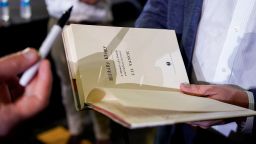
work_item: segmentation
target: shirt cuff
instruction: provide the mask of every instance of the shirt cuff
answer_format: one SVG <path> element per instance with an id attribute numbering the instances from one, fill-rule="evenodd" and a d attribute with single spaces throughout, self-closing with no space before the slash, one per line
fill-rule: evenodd
<path id="1" fill-rule="evenodd" d="M 248 91 L 246 91 L 248 97 L 249 103 L 249 107 L 248 108 L 252 110 L 254 110 L 254 97 L 252 92 Z"/>
<path id="2" fill-rule="evenodd" d="M 253 133 L 252 132 L 254 117 L 248 117 L 247 116 L 246 121 L 241 123 L 241 132 L 251 134 L 249 133 Z M 248 97 L 249 103 L 248 109 L 249 107 L 249 109 L 254 110 L 254 97 L 252 92 L 248 91 L 246 91 Z"/>

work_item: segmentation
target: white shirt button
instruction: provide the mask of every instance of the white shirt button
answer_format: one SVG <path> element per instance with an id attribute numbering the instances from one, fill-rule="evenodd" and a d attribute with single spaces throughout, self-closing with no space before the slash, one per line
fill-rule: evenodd
<path id="1" fill-rule="evenodd" d="M 224 74 L 225 73 L 227 72 L 226 68 L 222 68 L 221 70 Z"/>
<path id="2" fill-rule="evenodd" d="M 239 32 L 239 27 L 237 25 L 235 28 L 234 26 L 234 31 L 237 32 Z"/>

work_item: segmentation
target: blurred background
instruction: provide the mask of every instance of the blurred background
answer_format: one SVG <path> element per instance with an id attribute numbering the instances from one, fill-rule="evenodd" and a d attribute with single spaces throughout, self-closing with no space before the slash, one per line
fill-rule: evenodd
<path id="1" fill-rule="evenodd" d="M 27 47 L 39 48 L 47 33 L 47 29 L 49 17 L 44 0 L 38 0 L 24 1 L 30 3 L 23 5 L 20 0 L 1 0 L 0 9 L 1 18 L 0 25 L 0 37 L 1 47 L 0 56 L 2 56 L 21 50 Z M 53 132 L 54 138 L 62 137 L 67 138 L 69 135 L 67 130 L 67 126 L 64 107 L 62 103 L 59 78 L 56 74 L 54 63 L 52 63 L 53 76 L 54 78 L 50 102 L 46 109 L 32 118 L 19 124 L 11 133 L 7 138 L 3 139 L 0 143 L 14 143 L 18 144 L 43 143 L 48 143 L 39 139 L 42 134 Z M 146 0 L 111 0 L 111 9 L 113 13 L 113 20 L 112 25 L 116 26 L 133 27 L 134 22 L 142 10 Z M 111 136 L 113 143 L 126 143 L 124 139 L 130 139 L 129 142 L 137 141 L 133 143 L 140 143 L 136 137 L 140 137 L 140 134 L 134 133 L 130 130 L 125 129 L 111 121 L 111 127 L 112 131 Z M 94 143 L 95 137 L 92 131 L 92 127 L 90 118 L 86 119 L 87 127 L 84 133 L 83 138 L 87 140 L 87 144 Z M 56 141 L 52 143 L 63 143 L 60 141 Z M 143 133 L 143 129 L 138 132 L 139 133 Z M 51 56 L 47 57 L 52 61 Z"/>

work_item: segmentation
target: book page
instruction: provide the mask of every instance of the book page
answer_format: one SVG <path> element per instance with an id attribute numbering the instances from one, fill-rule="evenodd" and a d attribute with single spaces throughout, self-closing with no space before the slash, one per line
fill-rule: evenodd
<path id="1" fill-rule="evenodd" d="M 193 112 L 211 112 L 230 111 L 234 111 L 245 110 L 245 108 L 240 107 L 215 100 L 209 98 L 199 97 L 184 94 L 178 91 L 160 91 L 131 89 L 125 89 L 103 88 L 96 88 L 91 91 L 86 101 L 91 104 L 95 104 L 96 103 L 113 101 L 114 100 L 126 107 L 141 108 L 145 109 L 166 110 L 174 111 Z"/>
<path id="2" fill-rule="evenodd" d="M 70 79 L 73 95 L 76 109 L 79 110 L 83 109 L 84 107 L 84 97 L 81 91 L 82 90 L 80 87 L 79 80 L 79 78 L 77 82 L 78 73 L 77 68 L 77 63 L 76 65 L 77 60 L 77 56 L 74 50 L 75 50 L 74 39 L 72 32 L 72 30 L 69 26 L 65 26 L 62 34 L 63 38 L 63 42 L 65 51 L 65 53 L 67 60 L 67 64 L 69 72 Z M 79 85 L 76 84 L 78 83 Z M 79 88 L 77 88 L 78 86 Z"/>
<path id="3" fill-rule="evenodd" d="M 122 125 L 129 128 L 139 128 L 146 127 L 163 125 L 179 123 L 208 120 L 216 119 L 220 119 L 232 117 L 237 117 L 255 115 L 256 113 L 256 112 L 248 109 L 244 110 L 227 112 L 182 112 L 174 111 L 162 110 L 146 109 L 136 108 L 126 107 L 114 100 L 106 102 L 106 101 L 99 102 L 92 105 L 92 108 L 101 113 L 109 117 L 113 120 Z"/>
<path id="4" fill-rule="evenodd" d="M 76 49 L 75 47 L 74 40 L 74 36 L 72 32 L 72 30 L 69 26 L 65 26 L 63 30 L 62 36 L 63 38 L 63 42 L 65 51 L 66 59 L 67 57 L 67 62 L 70 74 L 70 77 L 71 75 L 72 79 L 75 79 L 76 78 L 77 68 L 77 64 L 76 64 L 78 60 L 78 59 L 75 49 Z"/>

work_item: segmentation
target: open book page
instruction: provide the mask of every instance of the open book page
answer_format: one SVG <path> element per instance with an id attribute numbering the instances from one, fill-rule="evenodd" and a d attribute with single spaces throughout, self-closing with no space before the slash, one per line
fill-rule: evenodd
<path id="1" fill-rule="evenodd" d="M 104 102 L 109 102 L 114 100 L 119 103 L 126 107 L 141 108 L 145 109 L 166 110 L 174 111 L 193 112 L 211 112 L 232 111 L 236 111 L 247 110 L 244 108 L 232 105 L 208 98 L 192 96 L 181 93 L 177 91 L 164 91 L 144 90 L 126 89 L 104 88 L 97 88 L 92 90 L 87 98 L 87 102 L 93 105 L 97 103 Z"/>
<path id="2" fill-rule="evenodd" d="M 95 103 L 92 107 L 97 111 L 109 117 L 113 120 L 128 128 L 137 128 L 154 126 L 158 125 L 162 125 L 179 123 L 195 121 L 209 120 L 216 119 L 220 119 L 232 117 L 238 117 L 251 115 L 255 115 L 255 111 L 249 110 L 248 109 L 239 111 L 219 112 L 182 112 L 174 111 L 162 110 L 148 109 L 136 108 L 126 107 L 114 100 L 112 100 L 112 101 Z"/>
<path id="3" fill-rule="evenodd" d="M 64 29 L 64 41 L 68 42 L 69 44 L 65 46 L 69 63 L 72 77 L 78 80 L 77 85 L 79 90 L 79 95 L 83 95 L 85 100 L 90 91 L 96 87 L 125 88 L 137 89 L 146 88 L 151 89 L 154 87 L 158 87 L 154 90 L 161 88 L 167 88 L 178 89 L 180 84 L 180 83 L 189 82 L 187 76 L 176 38 L 175 32 L 170 30 L 148 29 L 127 28 L 117 27 L 94 26 L 76 25 L 72 25 Z"/>

